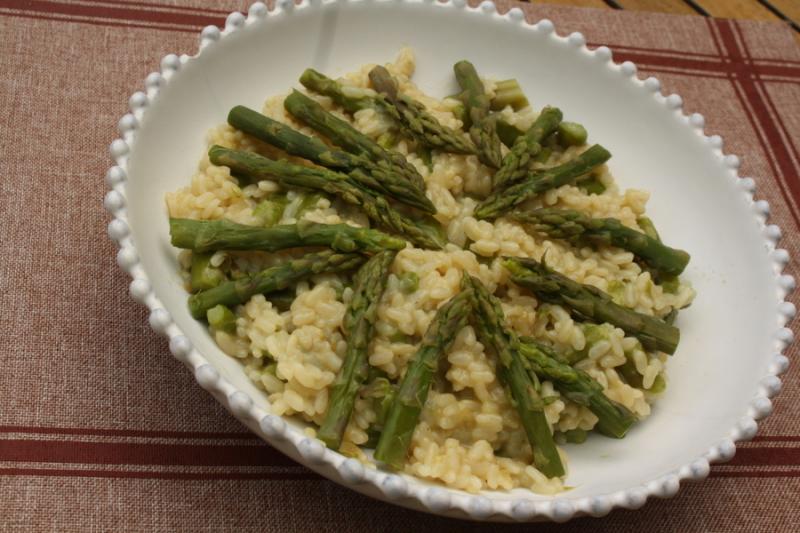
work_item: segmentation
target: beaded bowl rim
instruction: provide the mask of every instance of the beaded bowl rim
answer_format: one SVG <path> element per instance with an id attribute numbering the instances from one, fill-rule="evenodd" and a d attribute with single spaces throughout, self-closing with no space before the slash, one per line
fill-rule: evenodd
<path id="1" fill-rule="evenodd" d="M 435 4 L 440 7 L 478 12 L 515 24 L 528 26 L 531 30 L 568 43 L 623 75 L 671 111 L 678 111 L 685 122 L 706 141 L 711 150 L 731 172 L 738 186 L 745 194 L 764 239 L 779 290 L 778 327 L 774 333 L 775 351 L 766 374 L 759 379 L 760 388 L 736 426 L 714 446 L 693 460 L 650 482 L 603 495 L 574 498 L 555 497 L 536 501 L 512 496 L 492 498 L 428 484 L 412 477 L 364 467 L 360 462 L 328 449 L 317 439 L 312 438 L 256 405 L 248 394 L 237 389 L 198 351 L 175 323 L 153 290 L 131 237 L 126 211 L 127 166 L 139 126 L 148 108 L 183 65 L 245 26 L 268 23 L 274 16 L 302 9 L 316 9 L 324 4 L 381 3 L 387 0 L 304 0 L 297 5 L 291 0 L 279 0 L 272 11 L 262 2 L 251 4 L 247 15 L 235 11 L 227 16 L 224 30 L 209 25 L 201 31 L 199 51 L 193 56 L 169 54 L 160 61 L 160 72 L 153 72 L 145 78 L 145 91 L 135 92 L 129 99 L 130 113 L 125 114 L 118 122 L 119 137 L 110 144 L 110 154 L 115 163 L 106 173 L 106 181 L 111 190 L 105 194 L 104 206 L 114 217 L 108 226 L 108 235 L 118 245 L 117 264 L 132 277 L 129 289 L 130 296 L 150 309 L 149 323 L 154 331 L 168 338 L 171 353 L 192 370 L 199 385 L 208 391 L 235 416 L 276 448 L 336 482 L 360 492 L 408 507 L 433 513 L 477 520 L 527 521 L 544 519 L 562 522 L 577 516 L 602 516 L 618 507 L 633 509 L 641 507 L 652 496 L 664 498 L 675 496 L 682 480 L 700 480 L 708 475 L 711 463 L 729 460 L 736 452 L 735 442 L 752 439 L 757 430 L 757 421 L 771 414 L 773 397 L 781 390 L 781 380 L 777 377 L 788 368 L 788 360 L 782 353 L 793 341 L 793 332 L 785 326 L 795 315 L 795 306 L 786 300 L 796 287 L 793 277 L 782 273 L 789 260 L 789 252 L 776 246 L 781 236 L 780 227 L 766 224 L 769 213 L 768 202 L 754 199 L 755 181 L 738 175 L 739 157 L 722 152 L 722 140 L 718 135 L 707 136 L 704 132 L 705 119 L 701 114 L 683 114 L 681 97 L 677 94 L 663 95 L 657 78 L 638 79 L 636 65 L 629 61 L 614 63 L 610 49 L 604 45 L 590 50 L 583 35 L 576 32 L 564 37 L 558 35 L 552 22 L 544 18 L 531 24 L 518 6 L 500 14 L 493 2 L 486 1 L 475 7 L 468 6 L 465 0 L 426 1 L 397 0 L 407 5 Z"/>

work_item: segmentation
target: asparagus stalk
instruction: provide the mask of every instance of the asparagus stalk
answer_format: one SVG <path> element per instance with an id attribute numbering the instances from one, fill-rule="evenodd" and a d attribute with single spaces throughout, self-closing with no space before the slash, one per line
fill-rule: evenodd
<path id="1" fill-rule="evenodd" d="M 594 145 L 572 160 L 561 165 L 537 173 L 531 174 L 524 180 L 501 191 L 496 191 L 477 206 L 475 210 L 475 216 L 480 219 L 492 219 L 499 216 L 528 199 L 544 192 L 573 182 L 608 160 L 612 156 L 606 149 L 599 145 Z"/>
<path id="2" fill-rule="evenodd" d="M 385 198 L 373 194 L 354 182 L 347 175 L 322 168 L 315 168 L 292 164 L 285 161 L 275 161 L 253 153 L 231 150 L 218 146 L 213 146 L 209 151 L 210 161 L 216 165 L 227 166 L 233 171 L 252 180 L 272 179 L 277 178 L 281 185 L 288 188 L 306 188 L 325 192 L 338 197 L 348 203 L 361 207 L 373 222 L 402 235 L 420 247 L 438 249 L 442 248 L 446 242 L 442 236 L 436 229 L 414 222 L 391 207 Z"/>
<path id="3" fill-rule="evenodd" d="M 539 392 L 539 383 L 535 375 L 527 371 L 528 364 L 519 352 L 520 344 L 515 334 L 504 325 L 504 315 L 500 302 L 492 296 L 480 281 L 470 276 L 464 276 L 463 285 L 473 290 L 474 308 L 471 322 L 481 343 L 493 351 L 497 358 L 496 373 L 500 382 L 505 386 L 523 425 L 534 455 L 534 464 L 543 473 L 549 477 L 563 476 L 565 471 L 544 413 L 544 403 Z"/>
<path id="4" fill-rule="evenodd" d="M 678 346 L 680 335 L 679 330 L 654 317 L 642 314 L 614 303 L 608 295 L 595 287 L 578 283 L 548 268 L 545 264 L 526 258 L 506 258 L 502 264 L 510 271 L 512 281 L 531 290 L 540 301 L 561 305 L 567 308 L 576 318 L 597 323 L 609 323 L 624 330 L 627 334 L 637 337 L 646 349 L 662 351 L 672 355 Z"/>
<path id="5" fill-rule="evenodd" d="M 533 158 L 540 152 L 542 148 L 540 143 L 557 129 L 561 121 L 562 113 L 558 108 L 550 107 L 545 107 L 528 130 L 516 139 L 509 153 L 504 157 L 500 168 L 493 177 L 493 185 L 495 189 L 503 188 L 524 178 L 529 172 L 528 168 L 532 162 Z"/>
<path id="6" fill-rule="evenodd" d="M 367 378 L 369 371 L 368 350 L 377 316 L 377 308 L 387 283 L 389 271 L 396 254 L 394 251 L 385 251 L 375 255 L 361 267 L 354 280 L 354 293 L 345 313 L 343 324 L 347 345 L 347 349 L 342 367 L 330 391 L 330 404 L 324 420 L 317 435 L 329 448 L 338 449 L 347 425 L 350 419 L 358 391 Z"/>
<path id="7" fill-rule="evenodd" d="M 301 84 L 311 91 L 327 96 L 332 99 L 335 103 L 350 113 L 354 113 L 360 110 L 370 108 L 381 106 L 378 99 L 366 94 L 359 90 L 352 90 L 338 82 L 313 69 L 309 68 L 304 71 L 299 80 Z"/>
<path id="8" fill-rule="evenodd" d="M 455 75 L 459 84 L 463 90 L 463 99 L 470 125 L 469 130 L 470 136 L 478 149 L 478 157 L 485 164 L 494 168 L 499 168 L 502 161 L 501 143 L 497 134 L 495 120 L 489 115 L 490 107 L 490 99 L 486 96 L 484 87 L 473 65 L 467 61 L 460 61 L 454 65 Z"/>
<path id="9" fill-rule="evenodd" d="M 373 229 L 355 227 L 345 224 L 320 224 L 308 221 L 264 228 L 239 224 L 226 220 L 204 221 L 170 218 L 170 233 L 173 246 L 196 251 L 237 250 L 249 250 L 274 251 L 290 248 L 306 246 L 327 246 L 339 252 L 348 252 L 361 251 L 373 253 L 388 249 L 398 250 L 407 246 L 405 241 Z"/>
<path id="10" fill-rule="evenodd" d="M 228 115 L 228 123 L 235 128 L 256 138 L 279 148 L 290 154 L 310 160 L 323 166 L 331 168 L 350 168 L 354 165 L 352 156 L 346 152 L 333 149 L 317 138 L 308 136 L 286 125 L 247 107 L 239 105 L 232 108 Z"/>
<path id="11" fill-rule="evenodd" d="M 374 454 L 375 458 L 397 469 L 401 468 L 406 459 L 409 446 L 421 412 L 425 404 L 431 384 L 437 371 L 440 356 L 449 349 L 459 331 L 466 325 L 472 303 L 472 290 L 465 290 L 454 297 L 439 309 L 427 330 L 415 355 L 409 363 L 399 389 L 392 404 Z"/>
<path id="12" fill-rule="evenodd" d="M 189 308 L 193 317 L 197 319 L 205 318 L 207 311 L 220 303 L 229 307 L 244 303 L 256 294 L 263 294 L 281 290 L 302 279 L 324 272 L 336 273 L 351 270 L 362 264 L 365 259 L 363 255 L 352 253 L 340 253 L 330 250 L 307 255 L 302 258 L 290 260 L 280 265 L 266 269 L 256 274 L 233 281 L 225 282 L 213 288 L 192 295 L 189 299 Z"/>
<path id="13" fill-rule="evenodd" d="M 373 191 L 383 193 L 401 202 L 435 215 L 436 209 L 424 193 L 424 189 L 410 183 L 391 161 L 382 160 L 374 161 L 369 157 L 350 153 L 330 147 L 317 138 L 307 136 L 285 125 L 244 106 L 236 106 L 229 111 L 228 120 L 229 124 L 238 129 L 261 140 L 277 147 L 292 155 L 308 159 L 322 166 L 348 173 L 352 180 Z M 346 123 L 339 121 L 351 129 Z"/>
<path id="14" fill-rule="evenodd" d="M 678 275 L 684 270 L 690 258 L 689 254 L 684 251 L 669 247 L 642 232 L 624 226 L 617 218 L 593 218 L 576 210 L 553 208 L 544 208 L 528 212 L 516 211 L 509 213 L 509 217 L 532 226 L 535 230 L 554 238 L 565 240 L 573 244 L 610 245 L 630 251 L 643 262 L 653 269 L 666 275 Z"/>
<path id="15" fill-rule="evenodd" d="M 280 221 L 289 202 L 285 194 L 272 195 L 267 199 L 258 204 L 253 210 L 254 217 L 258 219 L 263 227 L 271 227 L 275 225 Z"/>
<path id="16" fill-rule="evenodd" d="M 307 124 L 339 146 L 355 154 L 370 158 L 373 162 L 385 165 L 386 169 L 391 171 L 404 178 L 421 192 L 425 191 L 425 183 L 413 165 L 408 162 L 402 154 L 383 148 L 374 141 L 354 128 L 349 124 L 323 109 L 316 101 L 295 90 L 284 100 L 284 106 L 290 114 Z"/>
<path id="17" fill-rule="evenodd" d="M 476 148 L 470 139 L 464 138 L 462 134 L 440 124 L 436 118 L 426 111 L 425 106 L 405 95 L 399 93 L 397 82 L 383 66 L 376 66 L 368 74 L 374 88 L 385 97 L 385 101 L 392 106 L 394 111 L 393 115 L 411 135 L 414 139 L 430 148 L 450 152 L 464 154 L 472 154 L 476 152 Z"/>
<path id="18" fill-rule="evenodd" d="M 611 400 L 604 394 L 602 386 L 586 373 L 560 361 L 558 355 L 550 348 L 540 343 L 534 342 L 525 342 L 520 344 L 519 353 L 527 359 L 533 372 L 540 378 L 552 381 L 557 389 L 568 399 L 589 408 L 598 418 L 596 429 L 607 436 L 618 438 L 624 437 L 627 431 L 636 420 L 635 416 L 626 408 L 620 404 Z"/>

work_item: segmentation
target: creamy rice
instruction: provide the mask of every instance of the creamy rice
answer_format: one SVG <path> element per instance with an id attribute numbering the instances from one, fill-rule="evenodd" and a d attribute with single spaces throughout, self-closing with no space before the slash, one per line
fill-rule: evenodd
<path id="1" fill-rule="evenodd" d="M 641 419 L 648 416 L 654 395 L 624 383 L 617 369 L 630 358 L 647 388 L 664 372 L 666 354 L 645 352 L 637 340 L 608 324 L 595 328 L 592 337 L 560 306 L 538 303 L 534 297 L 508 283 L 508 273 L 500 266 L 499 257 L 509 255 L 541 259 L 546 250 L 547 265 L 573 279 L 608 291 L 617 302 L 645 314 L 663 316 L 692 302 L 694 291 L 682 282 L 674 293 L 666 293 L 634 260 L 633 254 L 616 248 L 577 248 L 527 232 L 520 224 L 501 218 L 493 222 L 477 220 L 472 214 L 478 200 L 490 191 L 491 173 L 472 156 L 435 153 L 430 170 L 414 153 L 408 156 L 423 177 L 450 243 L 441 252 L 408 247 L 398 254 L 378 311 L 378 320 L 368 362 L 393 378 L 400 378 L 438 307 L 458 293 L 463 272 L 477 277 L 500 297 L 508 324 L 520 335 L 529 335 L 548 342 L 561 352 L 585 351 L 585 357 L 576 364 L 603 385 L 607 396 L 627 407 Z M 460 331 L 451 350 L 442 359 L 448 386 L 441 390 L 432 390 L 413 438 L 406 472 L 471 492 L 487 489 L 509 490 L 521 486 L 545 494 L 563 490 L 561 478 L 549 479 L 531 465 L 532 453 L 517 415 L 495 376 L 493 358 L 487 357 L 471 326 Z M 314 426 L 322 422 L 328 405 L 329 389 L 341 365 L 346 345 L 341 331 L 342 319 L 352 291 L 337 275 L 323 275 L 299 284 L 290 310 L 281 312 L 260 294 L 236 309 L 236 332 L 211 331 L 221 349 L 242 361 L 248 376 L 266 392 L 275 414 L 298 417 Z M 166 195 L 169 216 L 209 220 L 224 218 L 246 224 L 258 224 L 252 208 L 279 187 L 271 180 L 241 188 L 226 167 L 215 167 L 204 155 L 189 186 Z M 644 212 L 649 193 L 639 190 L 620 191 L 605 166 L 597 179 L 607 187 L 602 194 L 589 195 L 576 186 L 563 186 L 527 203 L 532 207 L 545 205 L 575 208 L 595 216 L 615 217 L 632 228 Z M 452 114 L 454 100 L 440 100 L 423 93 L 409 79 L 415 67 L 412 51 L 405 48 L 387 69 L 400 80 L 400 90 L 423 103 L 442 124 L 459 129 L 462 123 Z M 591 430 L 598 418 L 587 409 L 562 397 L 550 382 L 542 382 L 542 395 L 547 398 L 546 415 L 554 431 Z M 341 451 L 370 462 L 359 446 L 368 441 L 368 429 L 378 416 L 371 400 L 359 397 Z M 369 226 L 367 217 L 351 208 L 322 198 L 303 218 L 318 222 Z M 286 259 L 293 253 L 217 253 L 211 261 L 244 272 L 254 272 Z M 225 125 L 210 130 L 207 143 L 286 158 L 284 154 Z M 360 111 L 351 116 L 333 106 L 329 98 L 310 95 L 326 107 L 374 139 L 387 131 L 391 124 L 372 108 Z M 284 94 L 268 98 L 261 112 L 309 134 L 315 134 L 283 111 Z M 518 112 L 502 110 L 505 120 L 525 130 L 538 115 L 529 107 Z M 367 65 L 341 79 L 355 91 L 369 91 L 367 74 L 373 65 Z M 419 289 L 409 294 L 400 289 L 399 276 L 410 271 L 419 275 Z M 584 146 L 555 153 L 543 166 L 551 166 L 575 156 Z M 281 223 L 297 222 L 288 208 Z M 407 154 L 410 147 L 402 140 L 395 149 Z M 181 265 L 188 271 L 188 252 L 183 252 Z M 492 93 L 494 84 L 487 79 L 487 92 Z"/>

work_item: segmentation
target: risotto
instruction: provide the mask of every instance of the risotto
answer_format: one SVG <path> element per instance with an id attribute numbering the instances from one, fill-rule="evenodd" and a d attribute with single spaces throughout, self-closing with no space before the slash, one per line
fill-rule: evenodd
<path id="1" fill-rule="evenodd" d="M 350 238 L 346 228 L 382 230 L 376 249 L 406 237 L 397 229 L 409 219 L 424 229 L 437 225 L 442 245 L 426 247 L 413 238 L 398 246 L 385 266 L 374 306 L 368 308 L 370 337 L 363 348 L 366 373 L 354 390 L 337 449 L 370 465 L 382 465 L 372 454 L 402 394 L 404 377 L 423 351 L 444 307 L 464 291 L 464 275 L 471 276 L 498 304 L 505 345 L 518 357 L 517 343 L 530 342 L 595 384 L 603 397 L 640 422 L 650 415 L 651 404 L 666 385 L 667 354 L 624 325 L 588 317 L 559 300 L 561 292 L 549 298 L 519 280 L 504 258 L 532 259 L 585 292 L 588 287 L 617 307 L 666 325 L 694 299 L 693 288 L 676 276 L 664 276 L 636 252 L 616 242 L 592 243 L 546 231 L 547 227 L 511 216 L 477 216 L 498 191 L 490 152 L 483 156 L 425 144 L 425 133 L 406 134 L 402 105 L 414 102 L 447 131 L 456 134 L 455 143 L 480 148 L 473 130 L 485 120 L 468 93 L 442 99 L 423 93 L 410 79 L 416 66 L 412 51 L 404 48 L 386 70 L 397 83 L 401 114 L 393 115 L 386 106 L 367 104 L 377 98 L 368 64 L 336 81 L 346 99 L 305 92 L 323 110 L 349 124 L 387 152 L 402 155 L 424 182 L 424 197 L 408 201 L 431 207 L 428 215 L 391 199 L 386 207 L 403 221 L 388 226 L 362 204 L 387 191 L 367 192 L 367 180 L 353 186 L 362 206 L 337 191 L 290 186 L 291 175 L 243 179 L 236 165 L 215 164 L 204 154 L 189 185 L 165 196 L 170 218 L 200 221 L 225 221 L 253 227 L 339 228 L 332 252 L 299 229 L 291 238 L 311 243 L 311 247 L 185 247 L 179 256 L 188 291 L 197 293 L 224 284 L 240 283 L 236 298 L 195 315 L 209 321 L 209 331 L 222 351 L 240 360 L 248 376 L 268 397 L 273 413 L 306 421 L 312 436 L 324 425 L 344 369 L 367 274 L 353 276 L 363 259 L 293 277 L 292 282 L 274 287 L 258 276 L 293 264 L 294 273 L 310 251 L 331 262 L 329 252 L 344 257 L 357 256 L 344 248 L 360 243 L 361 233 Z M 428 393 L 409 432 L 401 467 L 406 473 L 470 492 L 524 488 L 547 494 L 564 490 L 564 476 L 543 472 L 502 366 L 498 345 L 488 346 L 474 320 L 458 323 L 439 355 Z M 578 212 L 589 219 L 617 220 L 620 226 L 647 233 L 645 209 L 649 193 L 638 189 L 619 190 L 608 167 L 600 163 L 579 179 L 528 195 L 515 205 L 515 212 Z M 529 372 L 539 411 L 556 443 L 583 441 L 599 422 L 593 406 L 535 368 Z M 483 93 L 502 144 L 498 146 L 504 167 L 515 142 L 504 134 L 524 135 L 542 114 L 524 100 L 507 103 L 498 95 L 509 83 L 482 79 Z M 536 145 L 523 171 L 534 176 L 553 176 L 590 149 L 584 138 L 567 139 L 575 130 L 562 129 Z M 258 155 L 299 170 L 320 168 L 295 153 L 289 153 L 224 123 L 208 132 L 208 147 Z M 289 112 L 285 94 L 267 98 L 260 113 L 330 146 L 354 151 Z M 242 294 L 243 280 L 254 287 L 258 277 L 262 287 Z M 338 176 L 347 174 L 331 165 Z"/>

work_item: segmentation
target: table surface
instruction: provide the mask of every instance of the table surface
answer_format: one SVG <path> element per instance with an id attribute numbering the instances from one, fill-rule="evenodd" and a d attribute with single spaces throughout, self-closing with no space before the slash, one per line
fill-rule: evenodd
<path id="1" fill-rule="evenodd" d="M 479 525 L 441 519 L 371 500 L 324 480 L 282 456 L 246 430 L 194 382 L 192 374 L 170 355 L 167 343 L 149 329 L 145 309 L 127 297 L 130 280 L 115 264 L 116 249 L 104 235 L 110 216 L 102 210 L 109 145 L 117 136 L 116 123 L 127 110 L 127 100 L 166 53 L 194 53 L 202 27 L 223 24 L 227 12 L 247 9 L 247 0 L 3 0 L 0 4 L 0 216 L 0 364 L 0 531 L 398 531 L 480 531 Z M 794 31 L 784 22 L 705 18 L 687 2 L 676 0 L 575 0 L 559 2 L 601 8 L 580 8 L 544 3 L 520 4 L 530 21 L 549 17 L 561 32 L 582 31 L 591 45 L 610 45 L 616 61 L 635 61 L 640 77 L 657 76 L 665 94 L 680 93 L 686 113 L 703 113 L 707 132 L 725 138 L 725 152 L 741 156 L 741 175 L 755 178 L 758 198 L 770 201 L 770 221 L 784 229 L 780 246 L 800 258 L 800 52 Z M 713 466 L 708 480 L 684 485 L 675 499 L 650 501 L 641 511 L 616 510 L 604 519 L 579 519 L 564 525 L 537 524 L 536 531 L 798 531 L 800 501 L 800 365 L 794 363 L 782 377 L 783 389 L 755 439 L 740 445 L 732 462 Z M 713 15 L 776 19 L 758 0 L 697 0 L 692 3 Z M 769 0 L 797 20 L 797 1 Z M 531 526 L 489 526 L 495 529 L 531 530 Z M 785 353 L 793 360 L 799 350 L 795 344 Z M 502 12 L 513 2 L 496 0 Z M 797 277 L 794 262 L 785 271 Z"/>

